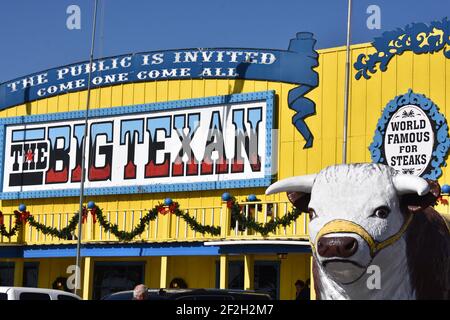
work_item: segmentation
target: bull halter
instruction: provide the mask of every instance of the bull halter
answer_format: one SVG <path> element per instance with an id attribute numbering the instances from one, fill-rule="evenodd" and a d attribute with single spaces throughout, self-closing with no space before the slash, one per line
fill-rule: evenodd
<path id="1" fill-rule="evenodd" d="M 316 237 L 316 243 L 322 236 L 333 233 L 353 233 L 357 234 L 361 237 L 366 241 L 370 248 L 370 254 L 372 258 L 381 250 L 394 243 L 399 240 L 406 231 L 413 218 L 413 214 L 408 214 L 408 215 L 399 231 L 390 237 L 383 241 L 378 242 L 361 226 L 353 222 L 346 220 L 333 220 L 324 225 L 320 230 Z M 313 243 L 310 244 L 315 252 L 316 251 Z"/>

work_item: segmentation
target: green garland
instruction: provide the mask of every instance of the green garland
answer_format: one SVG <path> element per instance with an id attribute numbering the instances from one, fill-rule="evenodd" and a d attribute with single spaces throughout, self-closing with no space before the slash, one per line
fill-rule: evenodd
<path id="1" fill-rule="evenodd" d="M 14 212 L 15 218 L 15 223 L 14 227 L 9 230 L 11 231 L 7 231 L 3 222 L 3 214 L 0 210 L 0 220 L 1 218 L 0 225 L 0 235 L 6 237 L 10 239 L 11 237 L 15 236 L 18 231 L 22 225 L 22 221 L 20 219 L 20 215 L 17 210 Z"/>
<path id="2" fill-rule="evenodd" d="M 72 234 L 75 230 L 78 224 L 79 216 L 77 212 L 71 219 L 66 227 L 60 230 L 53 227 L 49 227 L 35 221 L 34 216 L 30 215 L 27 220 L 31 226 L 35 228 L 39 231 L 46 235 L 49 235 L 61 239 L 68 240 L 72 240 L 73 236 Z"/>
<path id="3" fill-rule="evenodd" d="M 233 197 L 227 202 L 227 206 L 231 209 L 231 227 L 234 228 L 236 222 L 238 222 L 239 230 L 242 231 L 246 229 L 255 231 L 261 234 L 261 235 L 266 236 L 270 233 L 276 231 L 277 227 L 280 226 L 287 227 L 302 214 L 301 210 L 294 207 L 292 212 L 288 212 L 287 214 L 280 218 L 276 217 L 272 220 L 266 223 L 260 223 L 255 221 L 253 217 L 246 217 L 242 212 L 242 207 Z M 256 203 L 255 206 L 259 206 Z"/>
<path id="4" fill-rule="evenodd" d="M 215 236 L 221 235 L 221 226 L 203 225 L 187 213 L 179 209 L 179 205 L 176 201 L 168 206 L 159 204 L 152 209 L 144 216 L 140 220 L 138 224 L 130 231 L 119 230 L 119 226 L 108 221 L 100 208 L 96 206 L 90 211 L 95 224 L 97 218 L 99 223 L 106 232 L 110 232 L 121 241 L 130 241 L 144 232 L 146 227 L 150 222 L 155 220 L 158 214 L 164 214 L 171 213 L 183 219 L 189 226 L 192 230 L 202 234 L 209 234 Z M 247 217 L 242 213 L 243 208 L 233 196 L 227 203 L 227 207 L 231 210 L 231 229 L 233 229 L 237 221 L 239 224 L 239 230 L 242 231 L 247 229 L 255 231 L 265 236 L 274 231 L 280 225 L 284 227 L 289 225 L 301 215 L 301 211 L 297 208 L 280 218 L 276 218 L 266 223 L 261 223 L 257 222 L 251 217 Z M 3 215 L 0 211 L 0 235 L 10 238 L 16 234 L 22 224 L 30 223 L 30 225 L 44 234 L 58 238 L 68 240 L 72 240 L 72 235 L 78 224 L 79 216 L 76 212 L 66 227 L 60 230 L 53 227 L 49 227 L 37 222 L 33 216 L 27 211 L 21 212 L 16 210 L 14 213 L 16 219 L 14 227 L 8 232 L 3 223 Z M 84 222 L 88 216 L 87 208 L 83 208 L 82 216 Z"/>

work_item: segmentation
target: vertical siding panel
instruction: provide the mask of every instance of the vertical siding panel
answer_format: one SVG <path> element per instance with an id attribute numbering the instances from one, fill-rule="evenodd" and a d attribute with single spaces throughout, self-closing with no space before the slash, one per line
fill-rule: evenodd
<path id="1" fill-rule="evenodd" d="M 136 83 L 135 82 L 133 91 L 134 93 L 133 100 L 133 104 L 143 104 L 145 101 L 145 84 L 143 83 Z"/>
<path id="2" fill-rule="evenodd" d="M 112 105 L 112 87 L 106 87 L 108 88 L 103 88 L 99 89 L 100 91 L 100 98 L 99 107 L 102 108 L 110 108 Z"/>
<path id="3" fill-rule="evenodd" d="M 151 103 L 156 101 L 156 82 L 148 82 L 146 83 L 145 84 L 145 102 L 147 103 Z"/>
<path id="4" fill-rule="evenodd" d="M 38 106 L 37 104 L 38 109 L 38 113 L 41 114 L 46 114 L 47 112 L 47 107 L 48 99 L 40 99 L 42 100 L 38 100 Z M 10 116 L 9 114 L 8 112 L 8 116 Z"/>
<path id="5" fill-rule="evenodd" d="M 92 89 L 90 93 L 90 103 L 89 108 L 91 109 L 95 109 L 99 108 L 100 102 L 100 89 Z"/>
<path id="6" fill-rule="evenodd" d="M 171 80 L 173 81 L 168 81 L 168 99 L 171 100 L 179 100 L 180 98 L 180 81 L 178 80 Z"/>
<path id="7" fill-rule="evenodd" d="M 180 87 L 179 85 L 180 95 L 180 99 L 190 99 L 192 96 L 191 80 L 182 80 L 184 81 L 180 81 Z"/>
<path id="8" fill-rule="evenodd" d="M 265 91 L 269 90 L 267 88 L 267 81 L 255 81 L 254 83 L 255 87 L 255 91 L 258 92 Z"/>
<path id="9" fill-rule="evenodd" d="M 415 67 L 416 65 L 415 63 L 413 68 L 413 52 L 407 51 L 400 56 L 396 56 L 397 62 L 397 95 L 406 93 L 409 89 L 413 87 L 413 70 L 414 68 L 414 74 L 417 74 L 417 71 Z M 421 77 L 428 77 L 428 72 L 419 76 Z M 392 67 L 389 63 L 388 69 Z M 414 77 L 415 80 L 418 77 Z M 420 67 L 421 71 L 423 69 Z"/>
<path id="10" fill-rule="evenodd" d="M 64 94 L 60 96 L 59 95 L 58 104 L 58 112 L 66 112 L 70 111 L 69 108 L 69 94 Z"/>
<path id="11" fill-rule="evenodd" d="M 168 97 L 168 81 L 159 81 L 161 82 L 156 82 L 156 101 L 159 102 L 163 102 L 167 101 Z"/>
<path id="12" fill-rule="evenodd" d="M 366 128 L 366 92 L 367 88 L 366 87 L 367 81 L 356 80 L 352 75 L 350 78 L 350 88 L 351 96 L 349 100 L 350 103 L 349 108 L 349 126 L 348 135 L 349 133 L 348 142 L 349 140 L 347 159 L 351 162 L 360 162 L 364 161 L 365 150 L 364 139 Z M 366 54 L 366 48 L 353 50 L 352 52 L 350 65 L 352 66 L 360 54 Z"/>
<path id="13" fill-rule="evenodd" d="M 342 146 L 343 134 L 344 114 L 345 80 L 345 70 L 346 54 L 345 50 L 340 50 L 338 53 L 338 70 L 337 91 L 336 122 L 336 138 L 340 139 L 341 143 L 338 148 L 340 151 L 340 156 L 337 156 L 337 162 L 340 163 L 342 158 Z"/>
<path id="14" fill-rule="evenodd" d="M 122 90 L 123 94 L 122 98 L 123 104 L 123 106 L 128 106 L 133 104 L 134 90 L 134 85 L 132 84 L 124 84 Z"/>
<path id="15" fill-rule="evenodd" d="M 322 119 L 322 133 L 314 136 L 319 138 L 322 137 L 326 139 L 334 138 L 336 131 L 336 123 L 337 111 L 336 107 L 338 74 L 338 52 L 330 52 L 325 54 L 324 53 L 323 65 L 321 69 L 322 73 L 321 84 L 321 89 L 326 87 L 326 90 L 321 90 L 322 96 L 322 104 L 323 106 L 321 114 L 317 117 Z M 319 91 L 318 89 L 313 91 Z"/>
<path id="16" fill-rule="evenodd" d="M 412 72 L 408 69 L 409 65 L 403 66 L 399 71 L 399 77 L 401 74 L 401 78 L 408 76 L 412 73 L 412 84 L 406 87 L 399 88 L 399 94 L 406 93 L 409 88 L 412 88 L 415 93 L 425 94 L 428 98 L 430 89 L 430 54 L 415 54 L 408 52 L 411 57 L 413 64 L 410 68 L 414 70 Z M 403 55 L 397 59 L 401 59 L 403 62 Z"/>
<path id="17" fill-rule="evenodd" d="M 58 96 L 55 96 L 48 99 L 47 110 L 48 113 L 55 113 L 59 111 L 58 108 Z"/>
<path id="18" fill-rule="evenodd" d="M 384 106 L 382 100 L 382 76 L 380 72 L 378 72 L 371 76 L 373 77 L 367 82 L 366 111 L 366 124 L 365 137 L 366 137 L 364 145 L 365 149 L 365 157 L 364 161 L 371 162 L 370 152 L 368 148 L 372 141 L 378 120 L 380 118 Z M 367 53 L 371 54 L 373 50 Z"/>
<path id="19" fill-rule="evenodd" d="M 205 82 L 205 96 L 207 97 L 216 96 L 217 94 L 217 87 L 216 80 L 212 79 L 214 80 L 204 80 Z"/>
<path id="20" fill-rule="evenodd" d="M 204 97 L 205 88 L 204 87 L 204 81 L 202 80 L 192 80 L 192 98 L 200 98 Z"/>
<path id="21" fill-rule="evenodd" d="M 217 95 L 226 95 L 230 94 L 230 87 L 229 80 L 225 80 L 222 79 L 218 80 L 217 81 Z"/>
<path id="22" fill-rule="evenodd" d="M 397 71 L 397 59 L 394 57 L 390 62 L 389 66 L 385 72 L 378 71 L 381 75 L 382 80 L 381 86 L 382 84 L 382 109 L 393 99 L 398 95 L 397 84 L 397 78 L 401 76 Z"/>
<path id="23" fill-rule="evenodd" d="M 75 93 L 70 93 L 68 94 L 69 98 L 68 105 L 68 111 L 73 111 L 78 110 L 78 107 L 81 102 L 80 101 L 80 96 L 79 92 L 73 92 Z"/>

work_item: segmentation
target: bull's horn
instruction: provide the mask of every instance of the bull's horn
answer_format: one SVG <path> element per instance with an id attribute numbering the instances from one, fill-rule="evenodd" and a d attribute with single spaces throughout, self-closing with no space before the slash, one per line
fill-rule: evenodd
<path id="1" fill-rule="evenodd" d="M 428 193 L 430 188 L 428 182 L 424 179 L 420 177 L 411 175 L 400 174 L 393 177 L 393 183 L 396 190 L 399 195 L 403 195 L 407 194 L 416 193 L 420 196 L 422 196 Z"/>
<path id="2" fill-rule="evenodd" d="M 315 179 L 317 174 L 310 174 L 312 175 L 297 176 L 285 179 L 278 181 L 271 185 L 267 188 L 265 194 L 267 195 L 275 193 L 284 192 L 301 192 L 310 193 Z"/>

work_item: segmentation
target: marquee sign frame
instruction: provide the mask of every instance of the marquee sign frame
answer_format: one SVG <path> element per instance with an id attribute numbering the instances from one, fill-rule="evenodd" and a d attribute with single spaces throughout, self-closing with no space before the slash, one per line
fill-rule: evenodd
<path id="1" fill-rule="evenodd" d="M 387 131 L 387 127 L 390 123 L 391 119 L 398 110 L 403 107 L 412 105 L 421 109 L 426 115 L 431 124 L 434 139 L 433 148 L 430 159 L 427 166 L 420 176 L 427 179 L 437 180 L 442 175 L 442 171 L 441 167 L 446 165 L 446 160 L 450 146 L 450 140 L 448 132 L 448 125 L 445 116 L 440 113 L 437 105 L 424 95 L 415 93 L 410 89 L 406 94 L 400 95 L 390 101 L 383 110 L 383 113 L 377 124 L 373 141 L 369 147 L 371 155 L 372 161 L 376 163 L 386 163 L 385 142 L 385 135 Z M 411 173 L 409 172 L 401 172 L 404 173 Z"/>
<path id="2" fill-rule="evenodd" d="M 90 110 L 88 115 L 90 119 L 97 119 L 144 114 L 147 116 L 157 112 L 166 112 L 170 114 L 191 109 L 211 109 L 225 105 L 231 107 L 265 101 L 265 128 L 265 135 L 260 138 L 264 139 L 265 149 L 258 153 L 264 155 L 263 167 L 260 168 L 261 178 L 250 179 L 245 175 L 245 179 L 222 180 L 218 179 L 214 181 L 205 180 L 204 182 L 164 183 L 137 185 L 96 187 L 86 188 L 84 193 L 88 196 L 97 195 L 128 194 L 134 194 L 204 190 L 236 188 L 263 187 L 270 185 L 272 177 L 272 154 L 277 152 L 273 149 L 272 136 L 275 96 L 275 91 L 258 92 L 229 95 L 146 104 Z M 0 199 L 21 199 L 78 196 L 80 188 L 25 191 L 4 192 L 5 160 L 7 155 L 5 150 L 8 125 L 13 126 L 55 123 L 57 125 L 63 122 L 73 122 L 84 119 L 86 111 L 69 112 L 15 117 L 0 119 L 0 184 L 1 190 Z M 8 134 L 12 138 L 11 128 Z M 25 156 L 25 149 L 22 154 Z"/>

